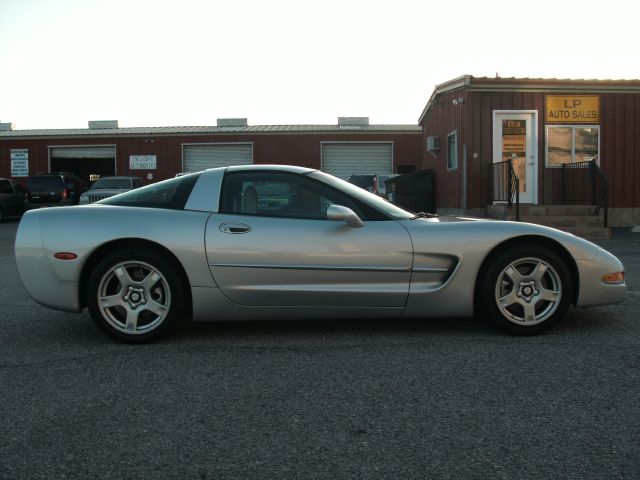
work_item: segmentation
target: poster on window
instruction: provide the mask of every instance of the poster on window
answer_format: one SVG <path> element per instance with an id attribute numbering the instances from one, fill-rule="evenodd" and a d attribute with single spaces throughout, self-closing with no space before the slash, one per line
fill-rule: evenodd
<path id="1" fill-rule="evenodd" d="M 502 157 L 503 161 L 511 160 L 516 176 L 520 179 L 520 192 L 526 191 L 526 135 L 526 120 L 502 120 Z"/>
<path id="2" fill-rule="evenodd" d="M 10 149 L 11 171 L 11 177 L 29 177 L 28 153 L 28 149 Z"/>
<path id="3" fill-rule="evenodd" d="M 526 156 L 526 120 L 503 120 L 503 127 L 502 131 L 503 135 L 503 160 Z"/>

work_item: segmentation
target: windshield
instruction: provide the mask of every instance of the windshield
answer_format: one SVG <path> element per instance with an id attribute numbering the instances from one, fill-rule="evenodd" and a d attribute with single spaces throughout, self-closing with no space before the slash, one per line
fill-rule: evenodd
<path id="1" fill-rule="evenodd" d="M 319 171 L 309 173 L 309 177 L 319 180 L 332 186 L 344 192 L 379 211 L 396 220 L 412 219 L 415 215 L 387 201 L 380 197 L 346 181 Z"/>
<path id="2" fill-rule="evenodd" d="M 95 182 L 91 188 L 92 189 L 131 189 L 131 180 L 127 178 L 103 178 Z"/>

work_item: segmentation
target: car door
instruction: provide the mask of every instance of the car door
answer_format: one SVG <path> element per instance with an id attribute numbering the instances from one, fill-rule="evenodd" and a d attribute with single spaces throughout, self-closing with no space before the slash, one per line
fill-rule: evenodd
<path id="1" fill-rule="evenodd" d="M 300 174 L 252 171 L 227 173 L 222 189 L 220 212 L 209 217 L 205 238 L 207 258 L 213 277 L 224 294 L 238 304 L 250 306 L 318 306 L 398 307 L 405 306 L 409 288 L 413 252 L 408 230 L 394 220 L 369 221 L 353 199 L 323 183 Z M 326 209 L 331 203 L 349 207 L 364 217 L 365 225 L 361 228 L 351 228 L 343 221 L 326 220 Z"/>

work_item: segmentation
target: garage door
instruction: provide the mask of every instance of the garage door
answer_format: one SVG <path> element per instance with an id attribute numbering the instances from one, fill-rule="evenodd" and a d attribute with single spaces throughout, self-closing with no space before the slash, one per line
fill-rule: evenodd
<path id="1" fill-rule="evenodd" d="M 57 172 L 61 171 L 68 172 L 72 172 L 87 182 L 91 181 L 97 177 L 116 174 L 116 146 L 79 146 L 77 147 L 50 147 L 50 172 Z"/>
<path id="2" fill-rule="evenodd" d="M 253 163 L 253 147 L 251 143 L 245 144 L 217 144 L 195 145 L 185 145 L 183 148 L 183 172 L 195 172 L 211 168 L 238 165 L 245 165 Z"/>
<path id="3" fill-rule="evenodd" d="M 353 174 L 365 174 L 374 173 L 380 175 L 393 174 L 393 153 L 392 143 L 322 143 L 322 170 L 340 178 L 347 179 Z"/>
<path id="4" fill-rule="evenodd" d="M 97 147 L 91 146 L 84 146 L 80 147 L 51 147 L 51 158 L 79 159 L 83 158 L 88 159 L 107 159 L 105 158 L 115 159 L 115 147 L 111 146 L 101 146 Z"/>

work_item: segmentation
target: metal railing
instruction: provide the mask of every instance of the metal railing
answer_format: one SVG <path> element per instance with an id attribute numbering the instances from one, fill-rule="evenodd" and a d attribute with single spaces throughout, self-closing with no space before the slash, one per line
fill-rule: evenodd
<path id="1" fill-rule="evenodd" d="M 562 204 L 585 204 L 593 206 L 595 215 L 599 216 L 601 209 L 603 212 L 603 221 L 604 227 L 608 227 L 608 181 L 606 176 L 596 163 L 596 160 L 581 162 L 562 164 Z"/>
<path id="2" fill-rule="evenodd" d="M 490 190 L 492 195 L 491 201 L 506 202 L 509 209 L 515 205 L 515 211 L 516 221 L 520 221 L 519 206 L 519 179 L 515 173 L 511 158 L 509 160 L 497 163 L 490 164 L 490 168 L 491 172 L 490 177 L 491 186 Z"/>

